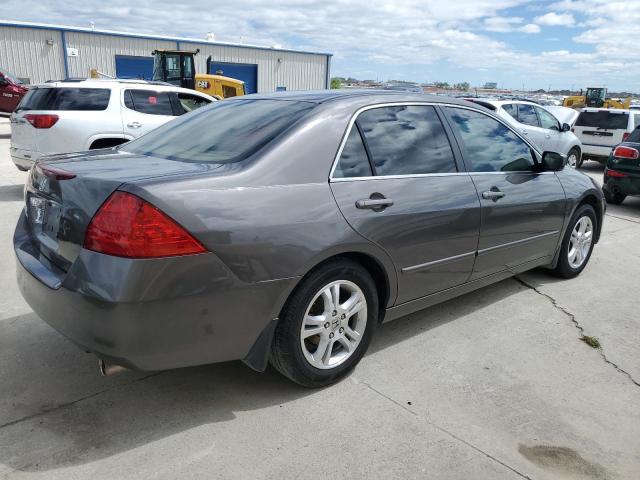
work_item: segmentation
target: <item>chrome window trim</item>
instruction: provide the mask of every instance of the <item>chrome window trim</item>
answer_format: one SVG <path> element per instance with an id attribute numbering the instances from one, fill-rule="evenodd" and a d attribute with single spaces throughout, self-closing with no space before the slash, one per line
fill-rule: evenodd
<path id="1" fill-rule="evenodd" d="M 365 177 L 333 177 L 336 168 L 352 128 L 360 114 L 371 109 L 401 106 L 416 106 L 449 107 L 465 109 L 483 114 L 499 122 L 513 133 L 540 156 L 543 154 L 539 149 L 522 136 L 505 121 L 498 116 L 485 112 L 473 107 L 448 103 L 408 101 L 409 102 L 390 102 L 368 105 L 360 108 L 354 113 L 349 121 L 347 128 L 342 138 L 337 152 L 334 158 L 331 170 L 329 176 L 329 182 L 358 181 L 369 179 L 387 179 L 416 178 L 432 176 L 464 175 L 475 174 L 502 174 L 527 173 L 536 173 L 529 171 L 491 172 L 471 172 L 467 170 L 463 172 L 452 172 L 420 174 L 409 174 L 378 176 L 374 175 Z"/>

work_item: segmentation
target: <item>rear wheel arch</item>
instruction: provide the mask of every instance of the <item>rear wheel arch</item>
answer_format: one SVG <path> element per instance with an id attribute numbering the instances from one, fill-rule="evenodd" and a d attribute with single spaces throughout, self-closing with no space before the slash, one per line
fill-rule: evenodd
<path id="1" fill-rule="evenodd" d="M 596 230 L 596 234 L 594 239 L 594 243 L 597 243 L 599 239 L 603 222 L 603 214 L 600 201 L 595 194 L 589 193 L 577 203 L 575 207 L 572 212 L 571 216 L 583 205 L 587 204 L 593 207 L 596 217 L 597 224 L 595 230 Z"/>
<path id="2" fill-rule="evenodd" d="M 109 148 L 125 143 L 130 140 L 126 138 L 112 137 L 103 137 L 105 138 L 100 138 L 93 140 L 89 147 L 90 150 L 94 149 Z"/>

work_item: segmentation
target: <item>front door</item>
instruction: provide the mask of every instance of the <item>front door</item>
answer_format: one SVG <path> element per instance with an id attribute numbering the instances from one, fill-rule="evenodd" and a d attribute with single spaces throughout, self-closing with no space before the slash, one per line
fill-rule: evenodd
<path id="1" fill-rule="evenodd" d="M 477 257 L 472 277 L 474 279 L 510 269 L 530 261 L 552 260 L 562 233 L 566 204 L 565 193 L 554 172 L 536 172 L 534 153 L 529 145 L 520 138 L 507 126 L 490 116 L 474 110 L 452 107 L 446 107 L 447 116 L 463 151 L 464 161 L 478 192 L 481 203 L 481 223 Z"/>
<path id="2" fill-rule="evenodd" d="M 472 272 L 478 239 L 480 216 L 478 196 L 469 175 L 459 171 L 448 136 L 434 107 L 427 105 L 403 105 L 371 108 L 360 114 L 350 131 L 331 179 L 331 188 L 342 213 L 353 228 L 364 237 L 382 247 L 394 261 L 398 275 L 398 304 L 464 283 Z"/>

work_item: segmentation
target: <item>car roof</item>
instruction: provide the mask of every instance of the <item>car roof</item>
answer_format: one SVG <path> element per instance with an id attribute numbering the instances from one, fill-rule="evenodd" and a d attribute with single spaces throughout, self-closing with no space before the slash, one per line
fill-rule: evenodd
<path id="1" fill-rule="evenodd" d="M 35 85 L 31 88 L 107 88 L 114 89 L 135 87 L 146 88 L 158 91 L 168 91 L 193 94 L 194 93 L 215 100 L 214 98 L 207 94 L 195 90 L 179 87 L 165 82 L 161 82 L 132 79 L 68 79 L 62 80 L 50 81 Z"/>
<path id="2" fill-rule="evenodd" d="M 444 103 L 464 105 L 469 106 L 469 102 L 463 100 L 458 98 L 392 90 L 364 89 L 335 89 L 331 90 L 291 91 L 255 94 L 248 96 L 235 97 L 224 101 L 232 101 L 250 97 L 250 98 L 259 100 L 264 99 L 298 101 L 310 102 L 319 104 L 331 102 L 337 102 L 351 100 L 361 100 L 362 103 L 382 103 L 411 102 Z"/>

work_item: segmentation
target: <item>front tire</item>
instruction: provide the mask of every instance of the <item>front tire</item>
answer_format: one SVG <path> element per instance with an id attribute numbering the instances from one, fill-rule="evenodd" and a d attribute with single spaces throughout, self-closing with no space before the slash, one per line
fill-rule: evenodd
<path id="1" fill-rule="evenodd" d="M 580 149 L 574 146 L 567 154 L 567 166 L 577 169 L 581 167 L 583 162 L 581 154 Z"/>
<path id="2" fill-rule="evenodd" d="M 275 332 L 270 359 L 271 364 L 281 373 L 293 381 L 305 387 L 321 387 L 336 382 L 354 368 L 367 350 L 378 324 L 378 298 L 375 283 L 366 269 L 353 261 L 340 259 L 324 264 L 309 273 L 288 299 Z"/>
<path id="3" fill-rule="evenodd" d="M 557 266 L 552 272 L 557 276 L 564 278 L 573 278 L 580 274 L 587 264 L 590 258 L 594 245 L 594 238 L 597 226 L 597 219 L 595 211 L 591 205 L 586 204 L 579 207 L 573 215 L 563 239 L 560 252 Z"/>

